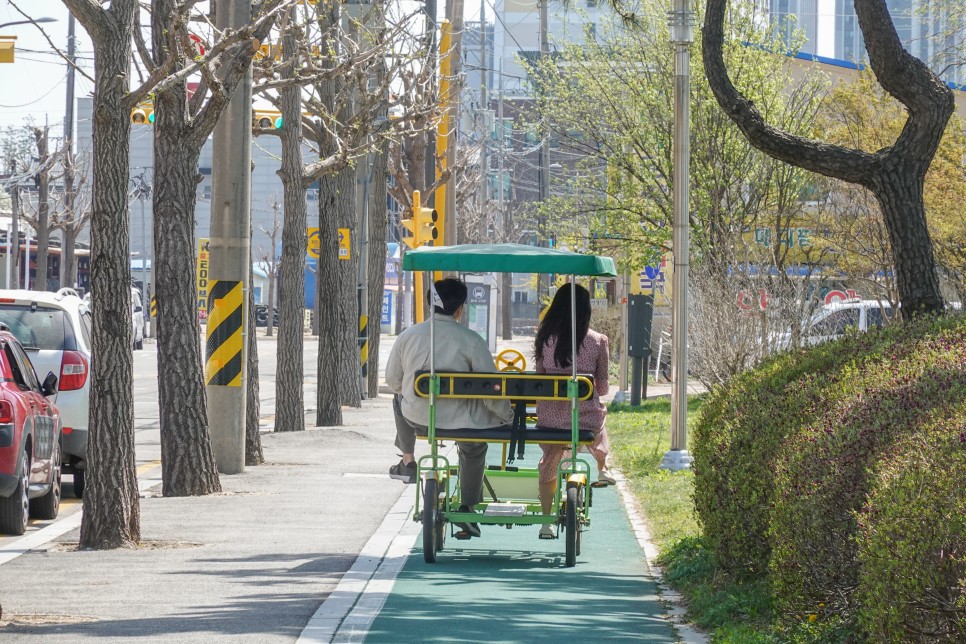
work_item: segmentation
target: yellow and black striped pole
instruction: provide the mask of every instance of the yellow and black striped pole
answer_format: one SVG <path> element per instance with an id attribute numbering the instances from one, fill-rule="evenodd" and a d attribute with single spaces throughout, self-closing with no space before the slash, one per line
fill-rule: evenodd
<path id="1" fill-rule="evenodd" d="M 242 379 L 242 361 L 244 308 L 243 285 L 242 281 L 232 281 L 220 280 L 209 282 L 206 351 L 206 369 L 205 376 L 207 385 L 234 387 L 240 387 Z"/>
<path id="2" fill-rule="evenodd" d="M 361 315 L 360 319 L 358 343 L 360 348 L 361 368 L 362 383 L 363 391 L 366 391 L 367 383 L 367 369 L 369 353 L 368 322 L 368 315 Z"/>

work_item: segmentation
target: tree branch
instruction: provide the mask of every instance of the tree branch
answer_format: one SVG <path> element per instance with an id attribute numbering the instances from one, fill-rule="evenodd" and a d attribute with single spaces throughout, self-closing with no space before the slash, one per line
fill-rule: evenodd
<path id="1" fill-rule="evenodd" d="M 767 124 L 755 105 L 735 88 L 728 74 L 723 55 L 724 41 L 724 19 L 728 0 L 708 0 L 706 10 L 702 44 L 703 60 L 707 78 L 712 91 L 721 107 L 735 123 L 754 147 L 773 157 L 801 168 L 854 183 L 865 185 L 874 168 L 881 160 L 881 153 L 871 154 L 797 136 Z"/>
<path id="2" fill-rule="evenodd" d="M 14 0 L 9 0 L 9 4 L 19 13 L 33 24 L 37 28 L 54 51 L 61 58 L 71 67 L 92 83 L 94 82 L 93 77 L 89 75 L 73 61 L 56 45 L 55 45 L 50 37 L 46 32 L 34 19 L 19 8 Z"/>

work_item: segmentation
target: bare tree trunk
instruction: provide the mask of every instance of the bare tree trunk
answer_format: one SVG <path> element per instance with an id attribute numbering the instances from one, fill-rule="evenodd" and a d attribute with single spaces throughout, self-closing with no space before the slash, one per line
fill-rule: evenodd
<path id="1" fill-rule="evenodd" d="M 388 157 L 388 139 L 379 146 L 373 157 L 372 179 L 368 205 L 369 219 L 368 262 L 369 302 L 367 314 L 369 321 L 369 345 L 367 381 L 367 397 L 374 398 L 378 396 L 380 380 L 379 365 L 379 351 L 381 332 L 381 322 L 382 298 L 385 286 L 386 244 L 388 217 L 387 203 Z"/>
<path id="2" fill-rule="evenodd" d="M 82 0 L 63 0 L 89 33 L 95 49 L 95 95 L 93 115 L 93 182 L 91 270 L 91 286 L 97 297 L 93 310 L 93 353 L 98 357 L 91 365 L 91 391 L 87 461 L 88 467 L 80 541 L 81 548 L 113 548 L 133 545 L 140 540 L 140 517 L 135 458 L 133 419 L 133 373 L 129 247 L 129 225 L 127 213 L 127 183 L 129 171 L 130 128 L 128 99 L 131 56 L 131 39 L 138 8 L 136 0 L 113 0 L 107 10 Z"/>
<path id="3" fill-rule="evenodd" d="M 254 466 L 264 463 L 264 459 L 260 437 L 259 423 L 260 419 L 259 382 L 258 370 L 259 364 L 257 348 L 256 319 L 254 296 L 254 289 L 249 289 L 248 300 L 249 332 L 248 336 L 247 367 L 247 399 L 246 422 L 245 461 L 246 466 Z M 250 271 L 249 284 L 253 284 L 252 271 Z"/>
<path id="4" fill-rule="evenodd" d="M 340 298 L 344 297 L 340 261 L 338 257 L 338 230 L 340 226 L 338 201 L 354 191 L 350 181 L 345 181 L 348 173 L 342 172 L 336 175 L 323 177 L 320 181 L 319 198 L 319 217 L 321 248 L 316 275 L 317 283 L 316 297 L 320 303 L 317 372 L 318 376 L 316 424 L 320 426 L 342 425 L 341 407 L 343 388 L 337 381 L 345 377 L 343 363 L 345 350 L 344 338 L 346 325 L 351 323 L 353 316 L 347 316 L 345 310 L 350 302 L 354 306 L 356 301 L 354 292 L 348 295 L 348 302 L 338 302 Z M 354 330 L 354 324 L 349 329 Z"/>
<path id="5" fill-rule="evenodd" d="M 303 386 L 304 376 L 303 353 L 303 329 L 305 289 L 305 261 L 307 242 L 307 224 L 306 188 L 303 182 L 303 166 L 301 156 L 301 106 L 300 87 L 284 87 L 279 92 L 283 126 L 281 130 L 282 158 L 279 174 L 283 184 L 284 225 L 282 235 L 281 276 L 279 287 L 279 317 L 276 384 L 276 432 L 305 430 Z M 295 38 L 288 34 L 283 41 L 283 55 L 286 61 L 281 74 L 287 79 L 295 76 L 295 59 L 289 59 L 290 53 L 295 51 Z"/>
<path id="6" fill-rule="evenodd" d="M 40 291 L 48 291 L 49 211 L 50 210 L 49 199 L 50 168 L 47 166 L 50 160 L 49 149 L 49 127 L 34 128 L 34 135 L 41 169 L 38 175 L 38 213 L 37 239 L 38 249 L 36 258 L 37 270 L 34 289 Z"/>
<path id="7" fill-rule="evenodd" d="M 185 123 L 186 85 L 179 83 L 155 94 L 155 177 L 153 199 L 155 251 L 155 284 L 158 313 L 157 331 L 161 441 L 164 496 L 204 495 L 221 490 L 208 429 L 204 372 L 199 344 L 199 327 L 195 310 L 194 221 L 198 163 L 200 148 L 194 145 Z"/>
<path id="8" fill-rule="evenodd" d="M 344 388 L 338 381 L 346 376 L 343 368 L 346 348 L 343 339 L 347 331 L 353 335 L 357 324 L 350 322 L 356 317 L 344 314 L 346 307 L 356 307 L 355 293 L 351 292 L 346 299 L 343 292 L 345 281 L 341 265 L 350 263 L 339 259 L 338 228 L 354 226 L 346 222 L 339 202 L 355 194 L 351 169 L 347 168 L 337 174 L 324 176 L 320 180 L 318 207 L 321 248 L 316 273 L 316 304 L 318 327 L 317 389 L 316 426 L 341 425 L 343 421 L 341 407 Z M 341 79 L 332 78 L 320 83 L 320 103 L 329 115 L 341 113 L 337 105 L 344 83 Z M 331 28 L 341 24 L 341 12 L 339 3 L 333 3 L 320 10 L 320 25 L 325 24 Z M 338 143 L 328 131 L 319 138 L 319 158 L 326 158 L 338 152 Z M 323 49 L 338 53 L 340 44 L 330 35 L 323 42 Z M 350 285 L 356 282 L 349 275 Z"/>
<path id="9" fill-rule="evenodd" d="M 347 166 L 337 174 L 323 179 L 321 183 L 329 183 L 335 199 L 329 202 L 330 217 L 334 216 L 340 232 L 348 231 L 350 251 L 348 260 L 338 256 L 335 273 L 325 273 L 320 281 L 324 289 L 335 296 L 330 305 L 338 315 L 335 326 L 328 329 L 336 334 L 340 376 L 337 380 L 339 385 L 339 397 L 343 406 L 361 407 L 361 381 L 360 377 L 361 359 L 358 347 L 358 332 L 360 319 L 358 283 L 359 269 L 360 230 L 356 210 L 356 169 L 352 166 Z"/>
<path id="10" fill-rule="evenodd" d="M 74 211 L 76 196 L 74 190 L 75 168 L 75 161 L 72 149 L 72 142 L 69 138 L 65 141 L 64 158 L 64 175 L 63 179 L 64 191 L 64 220 L 62 226 L 61 284 L 61 286 L 74 287 L 77 282 L 77 267 L 75 255 L 75 245 L 81 226 L 76 217 Z"/>

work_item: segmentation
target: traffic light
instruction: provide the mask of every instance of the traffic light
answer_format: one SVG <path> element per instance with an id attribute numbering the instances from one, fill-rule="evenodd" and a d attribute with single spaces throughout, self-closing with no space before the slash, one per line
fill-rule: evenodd
<path id="1" fill-rule="evenodd" d="M 402 218 L 400 221 L 401 225 L 409 232 L 409 236 L 403 236 L 400 240 L 410 248 L 415 248 L 420 245 L 421 241 L 420 236 L 420 229 L 418 225 L 418 220 L 414 217 Z M 412 202 L 412 212 L 415 213 L 419 211 L 421 206 L 420 191 L 413 191 Z"/>
<path id="2" fill-rule="evenodd" d="M 415 218 L 404 218 L 400 220 L 401 225 L 409 232 L 409 236 L 404 235 L 400 240 L 410 248 L 416 248 L 420 243 L 418 236 L 419 231 L 417 227 Z"/>
<path id="3" fill-rule="evenodd" d="M 155 120 L 153 104 L 145 103 L 141 103 L 131 110 L 130 117 L 131 124 L 153 124 Z"/>
<path id="4" fill-rule="evenodd" d="M 282 125 L 282 118 L 280 112 L 269 110 L 253 110 L 253 116 L 252 120 L 254 125 L 257 129 L 281 129 Z"/>
<path id="5" fill-rule="evenodd" d="M 438 210 L 427 207 L 421 207 L 414 210 L 414 217 L 418 231 L 418 237 L 420 241 L 427 245 L 433 245 L 439 236 L 439 231 L 437 226 L 438 218 Z"/>

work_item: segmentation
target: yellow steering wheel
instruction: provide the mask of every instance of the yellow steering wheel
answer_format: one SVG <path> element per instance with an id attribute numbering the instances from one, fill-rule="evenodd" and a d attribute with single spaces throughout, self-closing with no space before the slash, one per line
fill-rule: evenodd
<path id="1" fill-rule="evenodd" d="M 524 372 L 526 368 L 526 360 L 524 355 L 516 349 L 509 348 L 501 351 L 495 358 L 495 365 L 499 371 Z"/>

